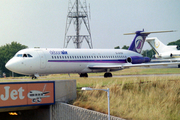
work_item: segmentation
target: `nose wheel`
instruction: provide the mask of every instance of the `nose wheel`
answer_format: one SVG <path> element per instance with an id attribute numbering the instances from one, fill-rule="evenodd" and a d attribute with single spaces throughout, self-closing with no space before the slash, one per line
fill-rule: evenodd
<path id="1" fill-rule="evenodd" d="M 37 79 L 37 77 L 33 75 L 32 78 L 33 79 Z"/>
<path id="2" fill-rule="evenodd" d="M 36 73 L 32 75 L 32 79 L 37 79 L 38 76 L 39 78 L 39 75 L 40 74 Z"/>

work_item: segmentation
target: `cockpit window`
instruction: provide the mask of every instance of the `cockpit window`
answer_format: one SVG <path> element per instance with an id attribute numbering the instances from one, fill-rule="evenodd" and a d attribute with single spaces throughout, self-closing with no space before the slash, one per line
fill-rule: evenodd
<path id="1" fill-rule="evenodd" d="M 17 54 L 17 57 L 22 57 L 22 54 Z"/>
<path id="2" fill-rule="evenodd" d="M 28 54 L 17 54 L 16 57 L 32 57 L 32 55 Z"/>
<path id="3" fill-rule="evenodd" d="M 27 55 L 28 57 L 32 57 L 32 55 L 28 54 Z"/>

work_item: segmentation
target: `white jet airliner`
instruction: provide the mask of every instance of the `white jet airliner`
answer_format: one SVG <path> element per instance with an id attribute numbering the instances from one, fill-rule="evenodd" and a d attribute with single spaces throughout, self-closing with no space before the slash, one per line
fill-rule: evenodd
<path id="1" fill-rule="evenodd" d="M 146 40 L 155 52 L 156 54 L 155 53 L 155 58 L 159 58 L 156 60 L 153 61 L 180 61 L 180 52 L 177 48 L 179 47 L 176 45 L 170 45 L 168 46 L 164 44 L 156 37 L 151 37 L 153 38 L 147 38 Z M 177 66 L 180 67 L 180 65 Z"/>
<path id="2" fill-rule="evenodd" d="M 129 33 L 125 35 L 137 34 L 136 35 L 129 48 L 129 50 L 117 49 L 65 49 L 43 48 L 37 48 L 25 49 L 21 50 L 15 54 L 16 55 L 5 64 L 6 68 L 16 73 L 27 75 L 31 75 L 32 79 L 37 77 L 42 74 L 51 74 L 68 73 L 68 74 L 72 73 L 76 73 L 80 74 L 80 77 L 88 77 L 88 73 L 105 72 L 104 77 L 112 77 L 111 71 L 115 71 L 120 70 L 131 67 L 137 67 L 148 66 L 159 65 L 178 64 L 176 63 L 147 63 L 150 62 L 150 58 L 146 57 L 144 57 L 140 54 L 146 38 L 150 33 L 160 33 L 158 32 L 144 32 L 144 30 L 142 31 L 138 31 L 134 33 Z M 166 31 L 160 31 L 163 32 L 168 32 Z"/>

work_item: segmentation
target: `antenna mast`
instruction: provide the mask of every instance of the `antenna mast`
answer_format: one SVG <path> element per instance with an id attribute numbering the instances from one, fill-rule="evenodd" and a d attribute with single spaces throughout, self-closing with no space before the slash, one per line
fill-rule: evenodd
<path id="1" fill-rule="evenodd" d="M 69 0 L 68 10 L 68 14 L 67 16 L 65 32 L 64 43 L 64 48 L 67 48 L 68 44 L 72 39 L 74 44 L 75 44 L 75 48 L 80 49 L 82 44 L 83 40 L 87 40 L 85 41 L 87 42 L 90 49 L 92 49 L 93 48 L 92 43 L 90 28 L 88 13 L 86 2 L 86 0 L 83 3 L 83 4 L 79 1 L 81 0 L 75 0 L 74 4 L 72 6 L 71 0 Z M 68 35 L 68 31 L 70 26 L 72 22 L 72 20 L 75 28 L 76 35 Z M 87 28 L 88 35 L 80 35 L 80 30 L 82 22 L 84 23 L 86 30 Z"/>

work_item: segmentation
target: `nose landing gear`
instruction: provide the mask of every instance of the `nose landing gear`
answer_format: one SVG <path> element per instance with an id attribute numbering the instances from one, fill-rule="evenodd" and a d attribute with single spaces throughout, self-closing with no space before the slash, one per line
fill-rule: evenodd
<path id="1" fill-rule="evenodd" d="M 32 79 L 37 79 L 37 77 L 36 76 L 32 76 Z"/>
<path id="2" fill-rule="evenodd" d="M 38 76 L 39 78 L 39 74 L 34 74 L 33 76 L 32 74 L 32 79 L 37 79 Z"/>

